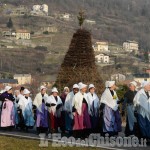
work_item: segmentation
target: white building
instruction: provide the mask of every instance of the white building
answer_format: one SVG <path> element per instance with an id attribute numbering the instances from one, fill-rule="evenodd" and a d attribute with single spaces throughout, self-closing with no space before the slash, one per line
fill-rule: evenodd
<path id="1" fill-rule="evenodd" d="M 108 64 L 110 61 L 110 59 L 108 55 L 100 54 L 98 55 L 96 55 L 95 58 L 96 59 L 98 63 L 104 63 Z"/>
<path id="2" fill-rule="evenodd" d="M 13 78 L 18 80 L 18 84 L 21 85 L 27 84 L 31 84 L 31 81 L 32 77 L 31 79 L 31 74 L 16 74 L 13 76 L 15 77 Z"/>
<path id="3" fill-rule="evenodd" d="M 63 16 L 61 18 L 68 20 L 70 19 L 70 14 L 69 13 L 65 13 L 61 15 Z"/>
<path id="4" fill-rule="evenodd" d="M 19 30 L 17 30 L 16 33 L 16 37 L 17 41 L 19 39 L 29 40 L 30 38 L 30 32 L 26 30 L 22 29 L 24 30 L 21 29 Z"/>
<path id="5" fill-rule="evenodd" d="M 96 42 L 94 46 L 93 45 L 94 51 L 101 52 L 109 52 L 108 47 L 108 42 L 102 41 L 98 42 Z"/>
<path id="6" fill-rule="evenodd" d="M 150 75 L 147 73 L 143 74 L 135 74 L 134 76 L 134 80 L 137 82 L 142 83 L 144 81 L 149 81 L 150 83 Z"/>
<path id="7" fill-rule="evenodd" d="M 44 4 L 41 6 L 41 10 L 44 12 L 45 12 L 46 15 L 48 15 L 48 5 Z"/>
<path id="8" fill-rule="evenodd" d="M 89 24 L 93 25 L 96 24 L 96 21 L 92 20 L 87 20 L 86 18 L 85 22 L 88 24 Z"/>
<path id="9" fill-rule="evenodd" d="M 41 29 L 43 32 L 46 31 L 53 33 L 54 33 L 58 32 L 58 28 L 57 27 L 52 25 L 53 26 L 47 26 L 41 27 Z"/>
<path id="10" fill-rule="evenodd" d="M 133 52 L 138 53 L 139 47 L 138 42 L 134 41 L 127 41 L 123 43 L 123 49 L 128 52 L 132 52 L 135 51 Z"/>
<path id="11" fill-rule="evenodd" d="M 41 5 L 33 5 L 32 10 L 35 11 L 40 11 Z"/>
<path id="12" fill-rule="evenodd" d="M 44 4 L 42 5 L 33 5 L 31 13 L 33 15 L 48 15 L 48 5 Z"/>
<path id="13" fill-rule="evenodd" d="M 125 81 L 126 80 L 126 76 L 122 74 L 118 74 L 120 73 L 111 75 L 111 80 L 114 80 L 118 82 Z"/>
<path id="14" fill-rule="evenodd" d="M 150 83 L 150 78 L 148 76 L 147 78 L 143 77 L 138 77 L 140 78 L 136 77 L 133 79 L 137 82 L 142 83 L 144 81 L 149 81 Z"/>

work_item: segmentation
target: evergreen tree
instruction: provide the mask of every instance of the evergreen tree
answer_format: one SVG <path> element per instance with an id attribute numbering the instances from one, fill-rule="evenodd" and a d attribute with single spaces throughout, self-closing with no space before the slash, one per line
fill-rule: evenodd
<path id="1" fill-rule="evenodd" d="M 147 51 L 145 52 L 144 53 L 144 58 L 145 62 L 149 62 L 149 56 Z"/>
<path id="2" fill-rule="evenodd" d="M 79 16 L 77 16 L 79 23 L 80 28 L 82 29 L 83 25 L 85 19 L 84 12 L 82 9 L 79 13 Z"/>
<path id="3" fill-rule="evenodd" d="M 8 28 L 12 28 L 13 27 L 13 23 L 11 18 L 10 17 L 7 23 L 7 26 Z"/>

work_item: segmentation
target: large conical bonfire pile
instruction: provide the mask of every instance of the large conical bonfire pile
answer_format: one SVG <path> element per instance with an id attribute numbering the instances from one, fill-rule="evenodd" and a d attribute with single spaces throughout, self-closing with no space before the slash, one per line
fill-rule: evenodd
<path id="1" fill-rule="evenodd" d="M 102 94 L 101 93 L 103 89 L 103 83 L 101 78 L 97 70 L 97 68 L 95 64 L 95 58 L 93 48 L 92 49 L 91 34 L 87 30 L 80 28 L 82 29 L 78 29 L 74 34 L 70 44 L 69 49 L 65 56 L 64 60 L 61 66 L 58 76 L 57 75 L 56 86 L 60 89 L 61 89 L 66 86 L 70 87 L 71 88 L 73 84 L 81 82 L 88 84 L 92 83 L 95 85 L 98 94 Z"/>

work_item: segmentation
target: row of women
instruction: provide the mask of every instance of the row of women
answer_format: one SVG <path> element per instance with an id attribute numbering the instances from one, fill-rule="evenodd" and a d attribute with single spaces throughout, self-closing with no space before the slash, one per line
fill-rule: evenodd
<path id="1" fill-rule="evenodd" d="M 33 101 L 30 96 L 30 90 L 22 88 L 20 91 L 16 91 L 13 97 L 12 87 L 6 86 L 4 91 L 0 96 L 0 100 L 2 101 L 1 110 L 1 127 L 6 128 L 10 127 L 15 126 L 22 129 L 26 128 L 27 130 L 36 126 L 38 132 L 61 132 L 72 133 L 76 136 L 87 136 L 91 132 L 100 132 L 103 134 L 107 133 L 111 136 L 117 135 L 122 129 L 121 124 L 121 117 L 119 109 L 119 104 L 123 102 L 122 112 L 122 116 L 126 110 L 127 114 L 125 134 L 128 136 L 131 135 L 135 135 L 138 127 L 140 132 L 139 136 L 146 138 L 150 138 L 150 103 L 149 96 L 150 86 L 150 82 L 144 81 L 141 88 L 137 93 L 136 89 L 137 83 L 134 81 L 129 84 L 129 89 L 121 100 L 119 100 L 116 92 L 115 91 L 116 88 L 115 81 L 106 81 L 105 86 L 106 87 L 100 99 L 98 97 L 95 92 L 96 89 L 93 84 L 87 85 L 81 82 L 78 84 L 74 84 L 70 92 L 68 87 L 64 87 L 64 91 L 59 97 L 57 88 L 52 88 L 50 97 L 46 93 L 47 88 L 41 85 L 39 93 L 35 97 Z"/>

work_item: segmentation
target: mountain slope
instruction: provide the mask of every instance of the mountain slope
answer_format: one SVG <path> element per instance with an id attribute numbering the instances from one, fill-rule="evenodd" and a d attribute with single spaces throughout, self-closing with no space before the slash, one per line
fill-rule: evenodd
<path id="1" fill-rule="evenodd" d="M 77 15 L 78 11 L 82 8 L 86 11 L 87 18 L 90 19 L 96 20 L 97 24 L 97 25 L 92 28 L 93 35 L 98 39 L 103 40 L 107 40 L 111 42 L 115 42 L 121 45 L 123 41 L 128 40 L 137 40 L 140 44 L 141 49 L 149 50 L 150 46 L 150 33 L 149 35 L 150 29 L 150 1 L 148 0 L 41 0 L 6 0 L 0 0 L 0 2 L 5 3 L 10 3 L 17 6 L 18 5 L 26 5 L 30 7 L 34 4 L 41 4 L 45 3 L 49 5 L 49 13 L 50 15 L 54 13 L 55 12 L 68 12 Z"/>

